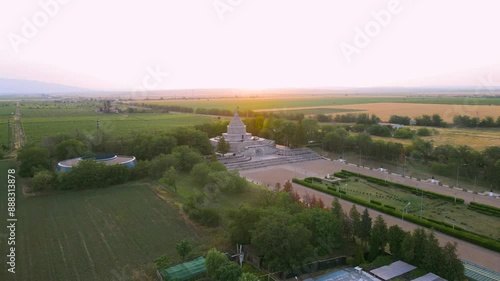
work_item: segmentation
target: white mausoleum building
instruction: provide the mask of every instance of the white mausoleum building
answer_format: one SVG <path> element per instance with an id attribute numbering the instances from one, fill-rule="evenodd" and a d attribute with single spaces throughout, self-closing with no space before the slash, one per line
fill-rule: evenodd
<path id="1" fill-rule="evenodd" d="M 233 117 L 231 121 L 227 127 L 227 132 L 222 134 L 223 135 L 210 139 L 213 146 L 216 147 L 219 140 L 222 136 L 230 145 L 230 152 L 238 154 L 242 154 L 246 156 L 259 156 L 276 153 L 276 146 L 274 141 L 254 136 L 246 132 L 246 125 L 242 121 L 236 109 Z"/>

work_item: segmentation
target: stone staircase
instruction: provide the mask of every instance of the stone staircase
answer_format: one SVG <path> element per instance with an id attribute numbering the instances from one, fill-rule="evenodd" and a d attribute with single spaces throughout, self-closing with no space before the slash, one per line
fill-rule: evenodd
<path id="1" fill-rule="evenodd" d="M 310 161 L 314 160 L 321 159 L 321 156 L 315 152 L 309 149 L 305 148 L 298 149 L 286 149 L 286 152 L 279 148 L 276 155 L 282 156 L 263 159 L 253 159 L 253 161 L 250 157 L 240 156 L 241 157 L 235 156 L 229 161 L 229 159 L 220 159 L 221 163 L 222 163 L 226 166 L 228 170 L 246 170 L 250 169 L 294 163 L 301 162 Z"/>

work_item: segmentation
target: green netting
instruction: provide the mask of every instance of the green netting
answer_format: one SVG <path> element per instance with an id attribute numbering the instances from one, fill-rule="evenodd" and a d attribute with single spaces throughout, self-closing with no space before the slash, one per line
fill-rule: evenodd
<path id="1" fill-rule="evenodd" d="M 178 265 L 176 265 L 166 269 L 160 270 L 160 273 L 165 280 L 171 280 L 182 281 L 189 280 L 197 276 L 206 272 L 205 262 L 204 257 L 199 257 L 195 259 Z"/>

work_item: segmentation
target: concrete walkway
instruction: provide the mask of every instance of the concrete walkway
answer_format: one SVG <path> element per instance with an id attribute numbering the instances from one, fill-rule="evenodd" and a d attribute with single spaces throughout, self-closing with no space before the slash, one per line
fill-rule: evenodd
<path id="1" fill-rule="evenodd" d="M 371 176 L 376 176 L 382 178 L 387 175 L 389 181 L 401 182 L 396 179 L 400 179 L 402 183 L 449 195 L 445 190 L 453 192 L 451 189 L 408 179 L 391 175 L 377 171 L 368 170 L 333 161 L 321 160 L 310 161 L 292 164 L 241 171 L 240 174 L 250 180 L 264 185 L 268 185 L 272 189 L 277 182 L 282 183 L 295 177 L 300 178 L 312 176 L 323 177 L 327 174 L 332 174 L 343 169 L 349 170 L 355 172 L 359 171 Z M 457 253 L 460 259 L 472 262 L 489 269 L 496 271 L 500 270 L 500 253 L 495 252 L 441 233 L 436 232 L 436 236 L 442 246 L 447 242 L 457 243 Z M 369 209 L 370 216 L 374 219 L 377 215 L 382 215 L 388 226 L 394 225 L 398 225 L 407 231 L 411 231 L 419 226 L 415 224 Z M 307 194 L 323 200 L 326 206 L 331 206 L 334 197 L 330 195 L 301 186 L 293 183 L 293 188 L 302 198 Z M 500 205 L 500 200 L 491 198 L 485 198 L 479 199 L 480 196 L 476 195 L 474 199 L 478 202 L 498 206 Z M 465 192 L 457 193 L 457 197 L 462 198 L 468 202 L 472 200 L 472 194 Z M 340 199 L 344 211 L 348 212 L 354 203 Z M 360 213 L 364 210 L 364 206 L 354 204 Z"/>

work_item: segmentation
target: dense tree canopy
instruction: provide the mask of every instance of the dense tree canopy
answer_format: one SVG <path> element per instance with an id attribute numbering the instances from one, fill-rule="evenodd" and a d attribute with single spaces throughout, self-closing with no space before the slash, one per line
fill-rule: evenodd
<path id="1" fill-rule="evenodd" d="M 37 170 L 41 170 L 50 169 L 50 164 L 49 151 L 48 149 L 36 146 L 28 146 L 22 148 L 18 153 L 17 158 L 20 162 L 19 169 L 19 174 L 24 177 L 32 177 Z"/>
<path id="2" fill-rule="evenodd" d="M 302 223 L 298 221 L 291 215 L 282 211 L 275 211 L 269 210 L 256 225 L 252 235 L 252 243 L 258 250 L 262 254 L 267 265 L 274 270 L 287 270 L 291 269 L 295 266 L 301 264 L 304 258 L 312 254 L 313 249 L 310 243 L 312 235 L 311 231 L 305 227 Z"/>

